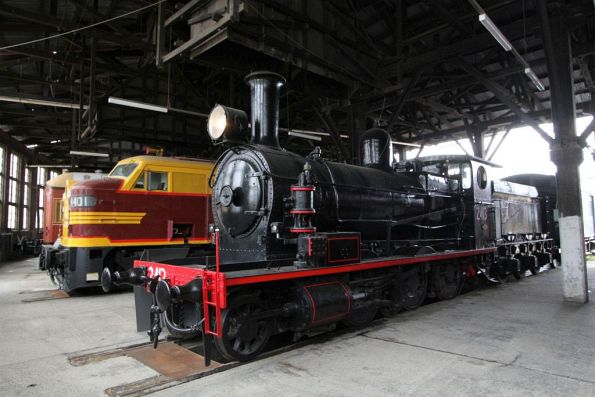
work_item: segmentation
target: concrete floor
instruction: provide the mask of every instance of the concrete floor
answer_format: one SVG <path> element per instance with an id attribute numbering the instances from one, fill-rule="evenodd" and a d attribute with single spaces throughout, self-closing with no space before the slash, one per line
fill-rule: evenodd
<path id="1" fill-rule="evenodd" d="M 102 349 L 146 341 L 146 335 L 137 335 L 134 317 L 133 294 L 129 293 L 90 296 L 26 303 L 21 300 L 40 296 L 38 291 L 55 288 L 45 273 L 37 270 L 37 258 L 16 262 L 0 263 L 0 396 L 105 396 L 103 391 L 109 387 L 155 375 L 154 371 L 131 358 L 124 357 L 79 367 L 72 367 L 67 360 L 67 354 L 87 350 Z"/>
<path id="2" fill-rule="evenodd" d="M 309 345 L 158 392 L 155 396 L 236 396 L 240 395 L 327 396 L 415 395 L 420 396 L 492 395 L 497 396 L 595 396 L 595 302 L 582 305 L 561 302 L 561 271 L 557 269 L 499 286 L 469 293 L 454 300 L 427 305 L 417 310 L 380 321 L 370 328 L 341 335 L 323 343 Z M 20 302 L 29 294 L 19 292 L 51 288 L 46 275 L 35 270 L 36 260 L 0 264 L 0 395 L 63 396 L 101 396 L 106 388 L 156 375 L 154 371 L 126 356 L 79 367 L 72 367 L 67 360 L 68 353 L 102 349 L 145 341 L 145 335 L 135 333 L 133 294 L 102 295 L 29 303 Z M 589 263 L 590 282 L 595 286 L 595 263 Z"/>

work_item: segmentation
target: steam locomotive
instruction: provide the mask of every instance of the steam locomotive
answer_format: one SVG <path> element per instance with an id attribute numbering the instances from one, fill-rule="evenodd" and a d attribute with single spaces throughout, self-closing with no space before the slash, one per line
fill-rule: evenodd
<path id="1" fill-rule="evenodd" d="M 361 139 L 361 166 L 326 161 L 319 147 L 305 157 L 280 149 L 278 138 L 279 93 L 285 79 L 272 72 L 255 72 L 244 79 L 251 89 L 251 121 L 243 111 L 217 105 L 209 115 L 208 130 L 212 138 L 232 145 L 220 158 L 212 176 L 212 234 L 216 247 L 215 256 L 159 262 L 137 261 L 129 272 L 103 272 L 102 285 L 108 289 L 113 284 L 136 284 L 137 305 L 143 306 L 149 314 L 136 320 L 140 330 L 147 329 L 156 346 L 163 321 L 172 335 L 213 337 L 218 352 L 227 359 L 245 361 L 253 358 L 263 351 L 271 335 L 289 331 L 300 335 L 334 328 L 339 320 L 351 326 L 364 326 L 380 312 L 387 314 L 418 308 L 428 296 L 447 300 L 459 294 L 465 280 L 481 274 L 493 281 L 511 275 L 519 278 L 528 270 L 536 274 L 542 265 L 553 264 L 559 250 L 542 227 L 540 200 L 534 187 L 490 179 L 491 162 L 468 156 L 434 156 L 393 164 L 391 137 L 381 129 L 368 130 Z M 247 144 L 248 124 L 252 131 Z"/>
<path id="2" fill-rule="evenodd" d="M 174 247 L 177 255 L 185 255 L 190 251 L 212 251 L 208 228 L 210 221 L 210 189 L 207 181 L 214 165 L 210 162 L 151 156 L 135 156 L 118 162 L 108 176 L 67 185 L 61 211 L 61 232 L 57 241 L 52 246 L 45 246 L 40 259 L 40 268 L 47 270 L 51 280 L 61 289 L 69 293 L 82 289 L 100 286 L 100 278 L 103 268 L 109 268 L 113 271 L 131 269 L 134 259 L 138 259 L 147 247 L 160 248 L 170 254 Z M 191 212 L 185 211 L 189 207 L 196 209 Z M 55 213 L 61 209 L 54 208 Z"/>

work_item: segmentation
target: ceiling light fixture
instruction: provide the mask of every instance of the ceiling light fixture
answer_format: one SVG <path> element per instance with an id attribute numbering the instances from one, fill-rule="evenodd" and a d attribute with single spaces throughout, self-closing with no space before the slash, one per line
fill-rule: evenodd
<path id="1" fill-rule="evenodd" d="M 147 110 L 154 111 L 162 113 L 167 113 L 169 110 L 165 107 L 136 101 L 115 97 L 110 96 L 108 99 L 108 103 L 118 105 Z"/>
<path id="2" fill-rule="evenodd" d="M 320 136 L 312 135 L 307 133 L 303 133 L 297 132 L 290 130 L 289 132 L 288 130 L 288 135 L 311 140 L 318 141 L 322 141 L 322 139 Z"/>
<path id="3" fill-rule="evenodd" d="M 26 166 L 28 168 L 73 168 L 73 166 L 71 165 L 59 165 L 41 164 L 31 164 Z"/>
<path id="4" fill-rule="evenodd" d="M 330 136 L 330 133 L 324 132 L 315 131 L 298 129 L 289 129 L 281 127 L 278 130 L 290 133 L 288 132 L 298 132 L 298 133 L 314 135 L 322 136 L 326 137 Z M 340 137 L 344 139 L 349 139 L 349 136 L 344 134 L 340 134 Z"/>
<path id="5" fill-rule="evenodd" d="M 524 70 L 525 74 L 528 76 L 535 86 L 539 91 L 543 91 L 546 89 L 545 88 L 538 77 L 530 67 L 526 67 Z"/>
<path id="6" fill-rule="evenodd" d="M 413 147 L 417 147 L 418 148 L 422 146 L 423 145 L 412 143 L 404 142 L 400 141 L 396 141 L 392 140 L 391 143 L 394 145 L 409 146 Z"/>
<path id="7" fill-rule="evenodd" d="M 544 86 L 535 73 L 531 69 L 528 63 L 511 44 L 511 43 L 490 18 L 485 11 L 477 1 L 478 0 L 467 0 L 477 12 L 479 21 L 501 46 L 506 52 L 511 52 L 517 60 L 523 67 L 525 73 L 539 91 L 545 90 Z"/>
<path id="8" fill-rule="evenodd" d="M 69 153 L 72 155 L 81 156 L 98 157 L 107 158 L 110 156 L 109 153 L 103 153 L 91 152 L 79 151 L 71 150 Z"/>
<path id="9" fill-rule="evenodd" d="M 76 103 L 63 102 L 54 100 L 50 100 L 40 99 L 32 97 L 19 97 L 0 95 L 0 101 L 26 104 L 47 106 L 56 107 L 75 109 L 80 109 L 80 104 Z M 82 108 L 84 109 L 88 109 L 88 105 L 83 105 Z M 31 111 L 35 111 L 35 109 L 31 109 Z"/>
<path id="10" fill-rule="evenodd" d="M 483 13 L 479 15 L 479 21 L 490 33 L 502 47 L 506 51 L 508 52 L 512 50 L 512 45 L 500 30 L 489 17 L 487 14 Z"/>
<path id="11" fill-rule="evenodd" d="M 127 99 L 116 97 L 109 96 L 108 99 L 108 103 L 123 106 L 163 113 L 167 113 L 172 112 L 185 114 L 203 118 L 208 118 L 209 114 L 197 112 L 171 107 L 167 107 Z"/>

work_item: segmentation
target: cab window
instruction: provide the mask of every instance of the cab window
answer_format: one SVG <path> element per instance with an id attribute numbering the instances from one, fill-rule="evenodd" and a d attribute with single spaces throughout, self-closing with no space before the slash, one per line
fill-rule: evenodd
<path id="1" fill-rule="evenodd" d="M 145 180 L 146 174 L 144 171 L 138 178 L 135 183 L 133 188 L 136 189 L 145 189 Z"/>
<path id="2" fill-rule="evenodd" d="M 149 171 L 147 174 L 147 190 L 152 191 L 168 191 L 168 173 L 164 172 L 158 172 Z"/>
<path id="3" fill-rule="evenodd" d="M 120 164 L 116 165 L 112 171 L 110 172 L 109 176 L 116 177 L 127 177 L 136 169 L 137 165 L 136 163 L 128 163 L 126 164 Z"/>
<path id="4" fill-rule="evenodd" d="M 467 189 L 471 188 L 472 184 L 471 167 L 469 163 L 465 163 L 461 164 L 461 169 L 462 187 L 463 189 Z"/>
<path id="5" fill-rule="evenodd" d="M 461 185 L 462 189 L 470 189 L 472 181 L 471 178 L 471 171 L 469 163 L 448 163 L 448 176 L 453 177 L 459 177 L 461 180 Z M 458 184 L 453 181 L 451 186 L 452 190 L 458 190 Z"/>
<path id="6" fill-rule="evenodd" d="M 477 185 L 478 183 L 480 189 L 484 190 L 487 186 L 488 179 L 487 177 L 487 173 L 484 167 L 483 166 L 479 166 L 477 170 Z"/>

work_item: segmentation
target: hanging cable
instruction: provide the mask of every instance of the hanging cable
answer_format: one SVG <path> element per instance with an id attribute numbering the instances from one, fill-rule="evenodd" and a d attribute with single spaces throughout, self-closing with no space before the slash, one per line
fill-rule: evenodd
<path id="1" fill-rule="evenodd" d="M 0 51 L 40 42 L 64 36 L 85 30 L 125 17 L 142 11 L 160 4 L 168 0 L 159 0 L 159 1 L 132 11 L 123 14 L 118 16 L 107 19 L 102 21 L 78 28 L 65 32 L 42 38 L 20 43 L 6 46 L 0 47 Z"/>

